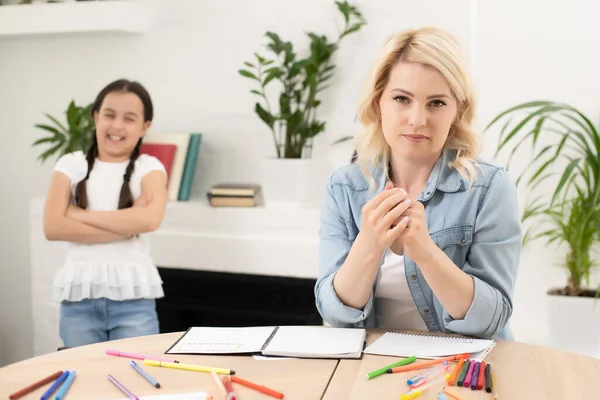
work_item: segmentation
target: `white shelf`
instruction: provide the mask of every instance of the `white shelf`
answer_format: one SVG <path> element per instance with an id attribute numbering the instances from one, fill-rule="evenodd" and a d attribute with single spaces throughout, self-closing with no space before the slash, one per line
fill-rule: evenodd
<path id="1" fill-rule="evenodd" d="M 105 32 L 140 33 L 147 31 L 150 24 L 150 18 L 145 5 L 136 0 L 112 0 L 110 1 L 89 1 L 58 3 L 0 6 L 0 37 L 10 37 L 26 35 L 34 35 Z"/>

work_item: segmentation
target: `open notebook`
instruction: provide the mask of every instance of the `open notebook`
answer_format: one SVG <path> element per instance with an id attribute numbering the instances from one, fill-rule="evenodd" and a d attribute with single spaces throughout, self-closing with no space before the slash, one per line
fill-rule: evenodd
<path id="1" fill-rule="evenodd" d="M 367 354 L 372 354 L 405 357 L 415 356 L 418 358 L 435 358 L 466 353 L 470 353 L 473 359 L 483 359 L 496 344 L 493 340 L 482 339 L 463 337 L 454 337 L 420 334 L 387 332 L 370 345 L 363 351 Z"/>
<path id="2" fill-rule="evenodd" d="M 271 327 L 192 327 L 166 351 L 166 354 L 242 354 L 259 353 L 265 356 L 277 356 L 307 358 L 361 358 L 366 336 L 366 329 L 342 328 L 335 328 L 316 326 L 278 326 Z"/>

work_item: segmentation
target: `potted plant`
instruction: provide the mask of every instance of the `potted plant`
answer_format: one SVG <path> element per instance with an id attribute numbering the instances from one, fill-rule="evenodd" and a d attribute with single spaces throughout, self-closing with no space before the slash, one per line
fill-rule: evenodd
<path id="1" fill-rule="evenodd" d="M 321 103 L 320 94 L 327 88 L 327 84 L 334 75 L 335 67 L 332 59 L 342 40 L 349 35 L 360 30 L 366 22 L 358 9 L 346 1 L 336 1 L 335 3 L 344 21 L 343 27 L 335 40 L 331 41 L 324 35 L 320 35 L 310 32 L 306 33 L 310 42 L 308 55 L 304 58 L 299 57 L 291 42 L 283 40 L 274 32 L 266 32 L 267 41 L 266 48 L 268 55 L 254 54 L 256 60 L 244 62 L 245 68 L 239 70 L 240 75 L 256 83 L 256 87 L 250 91 L 259 98 L 253 109 L 271 132 L 274 145 L 274 157 L 262 160 L 262 184 L 266 202 L 272 204 L 282 202 L 301 204 L 309 203 L 314 200 L 314 185 L 319 165 L 310 157 L 314 138 L 326 129 L 326 122 L 320 119 L 317 112 Z M 274 93 L 272 84 L 278 85 L 279 94 L 275 99 L 269 96 Z"/>
<path id="2" fill-rule="evenodd" d="M 567 279 L 564 287 L 549 288 L 550 339 L 553 346 L 580 352 L 600 354 L 600 303 L 597 298 L 600 293 L 600 288 L 591 288 L 590 277 L 597 262 L 594 258 L 594 251 L 600 240 L 600 136 L 598 128 L 580 111 L 570 105 L 551 101 L 535 101 L 517 105 L 503 112 L 493 119 L 486 129 L 502 123 L 497 152 L 510 148 L 508 164 L 512 161 L 514 155 L 528 143 L 533 150 L 531 161 L 518 177 L 517 184 L 537 192 L 547 192 L 526 203 L 521 220 L 528 225 L 523 240 L 524 245 L 533 240 L 544 239 L 546 243 L 564 251 L 558 264 L 566 269 Z"/>
<path id="3" fill-rule="evenodd" d="M 55 117 L 45 114 L 52 124 L 37 124 L 34 126 L 50 134 L 33 142 L 32 146 L 49 145 L 50 147 L 41 153 L 37 158 L 43 163 L 50 157 L 57 156 L 59 157 L 67 153 L 80 150 L 86 152 L 92 143 L 95 127 L 95 125 L 91 111 L 93 104 L 85 106 L 78 106 L 72 100 L 65 112 L 66 116 L 67 126 L 58 121 Z"/>

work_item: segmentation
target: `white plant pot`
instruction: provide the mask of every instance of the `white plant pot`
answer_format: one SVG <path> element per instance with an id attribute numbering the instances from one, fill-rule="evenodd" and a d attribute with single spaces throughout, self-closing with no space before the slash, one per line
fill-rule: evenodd
<path id="1" fill-rule="evenodd" d="M 267 158 L 262 160 L 261 171 L 262 175 L 261 184 L 263 191 L 264 202 L 266 207 L 275 208 L 305 208 L 318 207 L 319 205 L 322 182 L 321 176 L 323 171 L 322 162 L 318 159 L 289 159 Z"/>
<path id="2" fill-rule="evenodd" d="M 552 295 L 548 295 L 548 308 L 550 346 L 556 348 L 579 354 L 600 358 L 600 299 L 566 296 Z"/>

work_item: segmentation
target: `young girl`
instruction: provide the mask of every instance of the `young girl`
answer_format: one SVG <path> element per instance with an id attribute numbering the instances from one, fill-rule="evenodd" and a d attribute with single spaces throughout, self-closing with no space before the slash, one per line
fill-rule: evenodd
<path id="1" fill-rule="evenodd" d="M 92 111 L 96 127 L 92 145 L 86 154 L 80 151 L 64 155 L 56 163 L 44 210 L 44 232 L 48 240 L 70 242 L 65 264 L 54 279 L 54 299 L 60 302 L 60 334 L 65 346 L 72 347 L 104 341 L 158 333 L 158 322 L 155 306 L 155 299 L 163 296 L 162 281 L 151 258 L 148 244 L 142 234 L 159 228 L 164 215 L 167 201 L 166 172 L 161 162 L 154 157 L 140 153 L 142 139 L 153 119 L 153 106 L 148 93 L 140 83 L 117 79 L 104 88 L 96 98 Z"/>

